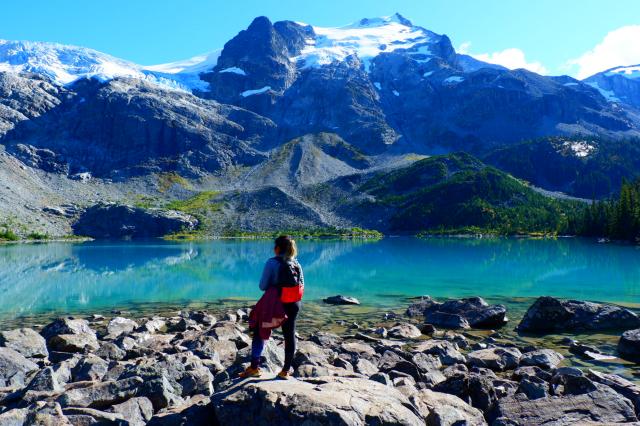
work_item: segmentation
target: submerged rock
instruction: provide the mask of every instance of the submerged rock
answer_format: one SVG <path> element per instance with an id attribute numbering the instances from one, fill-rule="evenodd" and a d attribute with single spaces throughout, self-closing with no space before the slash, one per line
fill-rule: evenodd
<path id="1" fill-rule="evenodd" d="M 347 296 L 337 295 L 335 296 L 328 297 L 324 299 L 323 298 L 324 303 L 336 305 L 358 305 L 360 304 L 359 300 L 353 297 Z"/>
<path id="2" fill-rule="evenodd" d="M 618 351 L 621 357 L 627 359 L 635 361 L 640 363 L 640 328 L 638 329 L 625 331 L 620 338 L 618 345 Z"/>
<path id="3" fill-rule="evenodd" d="M 74 234 L 102 239 L 141 238 L 149 238 L 160 237 L 176 232 L 195 229 L 198 223 L 197 219 L 179 212 L 154 209 L 145 209 L 115 204 L 98 204 L 87 209 L 83 212 L 78 220 L 73 226 Z"/>
<path id="4" fill-rule="evenodd" d="M 517 329 L 523 332 L 558 332 L 584 330 L 604 330 L 627 329 L 640 327 L 640 319 L 633 311 L 614 305 L 572 300 L 561 300 L 547 296 L 538 298 L 534 304 L 529 308 Z"/>
<path id="5" fill-rule="evenodd" d="M 440 326 L 450 328 L 499 328 L 506 324 L 507 320 L 506 313 L 506 307 L 502 305 L 490 305 L 483 299 L 479 297 L 466 298 L 446 301 L 442 303 L 436 301 L 428 297 L 424 297 L 418 302 L 411 305 L 407 310 L 407 315 L 412 316 L 423 315 L 425 322 L 436 326 Z"/>

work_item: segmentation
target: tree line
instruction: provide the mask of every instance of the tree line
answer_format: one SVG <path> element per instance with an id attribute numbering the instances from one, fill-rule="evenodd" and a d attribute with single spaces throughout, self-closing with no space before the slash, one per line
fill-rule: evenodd
<path id="1" fill-rule="evenodd" d="M 640 179 L 633 182 L 624 181 L 622 185 L 618 196 L 607 200 L 595 201 L 583 210 L 582 214 L 577 217 L 571 226 L 577 235 L 593 237 L 599 237 L 636 242 L 640 242 Z"/>

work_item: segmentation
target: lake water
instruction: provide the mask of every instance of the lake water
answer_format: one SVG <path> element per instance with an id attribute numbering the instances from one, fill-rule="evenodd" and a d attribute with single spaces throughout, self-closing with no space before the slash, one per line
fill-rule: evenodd
<path id="1" fill-rule="evenodd" d="M 597 244 L 591 241 L 578 239 L 539 240 L 525 239 L 445 239 L 387 238 L 379 241 L 299 241 L 300 260 L 304 268 L 306 281 L 306 300 L 318 300 L 329 295 L 340 294 L 355 296 L 365 305 L 392 307 L 407 296 L 457 297 L 477 295 L 514 304 L 519 299 L 543 295 L 631 304 L 640 303 L 640 249 L 630 246 Z M 0 246 L 0 321 L 44 313 L 55 314 L 125 309 L 149 303 L 171 303 L 177 305 L 231 298 L 256 299 L 260 294 L 257 284 L 263 264 L 271 254 L 272 242 L 264 240 L 221 240 L 199 243 L 139 242 L 108 242 L 56 243 Z"/>

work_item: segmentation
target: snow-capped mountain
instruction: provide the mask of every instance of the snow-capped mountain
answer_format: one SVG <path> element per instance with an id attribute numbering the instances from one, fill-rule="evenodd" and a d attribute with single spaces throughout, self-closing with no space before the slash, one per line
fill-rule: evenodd
<path id="1" fill-rule="evenodd" d="M 585 82 L 597 89 L 611 102 L 622 102 L 640 108 L 640 65 L 633 65 L 631 66 L 622 66 L 613 68 L 594 75 L 586 79 Z"/>
<path id="2" fill-rule="evenodd" d="M 45 75 L 55 82 L 61 85 L 67 85 L 84 78 L 93 78 L 103 82 L 118 77 L 131 77 L 150 81 L 165 86 L 186 90 L 190 90 L 203 87 L 203 83 L 198 79 L 198 74 L 215 66 L 220 50 L 205 55 L 201 55 L 185 61 L 153 66 L 142 66 L 89 48 L 53 43 L 40 42 L 0 40 L 0 72 L 33 73 Z"/>

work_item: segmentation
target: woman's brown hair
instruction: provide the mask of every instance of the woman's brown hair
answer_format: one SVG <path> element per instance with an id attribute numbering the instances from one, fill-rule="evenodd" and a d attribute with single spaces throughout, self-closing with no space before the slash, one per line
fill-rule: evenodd
<path id="1" fill-rule="evenodd" d="M 275 246 L 278 247 L 280 255 L 286 258 L 295 258 L 298 252 L 296 242 L 291 236 L 287 236 L 283 235 L 275 239 Z"/>

